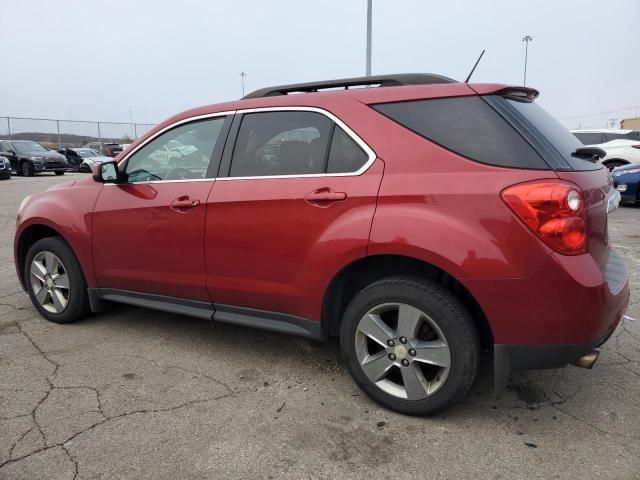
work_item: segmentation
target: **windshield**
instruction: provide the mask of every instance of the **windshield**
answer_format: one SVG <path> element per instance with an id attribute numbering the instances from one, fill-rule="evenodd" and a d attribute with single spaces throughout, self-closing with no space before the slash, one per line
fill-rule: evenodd
<path id="1" fill-rule="evenodd" d="M 47 152 L 48 150 L 43 147 L 39 144 L 35 142 L 16 142 L 12 144 L 18 153 L 19 152 L 23 153 L 30 152 Z"/>
<path id="2" fill-rule="evenodd" d="M 101 154 L 96 151 L 92 149 L 76 149 L 75 151 L 78 153 L 81 158 L 86 158 L 103 156 Z"/>

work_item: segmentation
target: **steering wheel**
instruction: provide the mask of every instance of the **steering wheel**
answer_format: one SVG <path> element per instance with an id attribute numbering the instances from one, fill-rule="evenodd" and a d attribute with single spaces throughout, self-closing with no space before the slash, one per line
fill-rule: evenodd
<path id="1" fill-rule="evenodd" d="M 171 170 L 167 175 L 166 180 L 178 180 L 193 179 L 193 172 L 185 168 L 181 167 L 176 167 Z"/>

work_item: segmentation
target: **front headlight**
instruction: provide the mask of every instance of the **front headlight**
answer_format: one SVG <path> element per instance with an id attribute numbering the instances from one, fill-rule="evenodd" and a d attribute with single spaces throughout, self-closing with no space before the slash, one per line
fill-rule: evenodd
<path id="1" fill-rule="evenodd" d="M 26 197 L 25 197 L 20 204 L 18 211 L 18 215 L 19 214 L 28 202 L 31 197 L 31 195 L 30 195 Z"/>

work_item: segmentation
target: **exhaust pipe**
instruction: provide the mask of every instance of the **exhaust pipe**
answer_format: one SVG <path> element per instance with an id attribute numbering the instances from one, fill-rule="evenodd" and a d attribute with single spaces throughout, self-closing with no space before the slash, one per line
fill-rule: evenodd
<path id="1" fill-rule="evenodd" d="M 581 368 L 592 369 L 598 358 L 599 354 L 599 350 L 594 350 L 570 362 L 573 365 Z"/>

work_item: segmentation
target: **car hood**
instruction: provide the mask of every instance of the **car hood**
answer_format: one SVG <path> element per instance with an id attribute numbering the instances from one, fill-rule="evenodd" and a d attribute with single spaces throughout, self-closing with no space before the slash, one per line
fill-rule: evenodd
<path id="1" fill-rule="evenodd" d="M 640 168 L 640 164 L 636 163 L 632 163 L 627 165 L 617 167 L 612 171 L 612 175 L 617 174 L 622 174 L 626 173 L 626 171 Z"/>
<path id="2" fill-rule="evenodd" d="M 81 159 L 84 161 L 97 162 L 102 163 L 108 161 L 112 161 L 113 159 L 112 157 L 102 156 L 95 156 L 93 157 L 85 157 Z"/>
<path id="3" fill-rule="evenodd" d="M 56 158 L 64 159 L 67 158 L 63 155 L 59 153 L 52 151 L 42 152 L 38 151 L 35 151 L 31 152 L 20 152 L 19 155 L 33 157 Z"/>
<path id="4" fill-rule="evenodd" d="M 71 181 L 65 182 L 58 184 L 57 184 L 46 189 L 45 191 L 50 191 L 54 190 L 70 188 L 74 186 L 76 183 L 75 179 Z"/>

